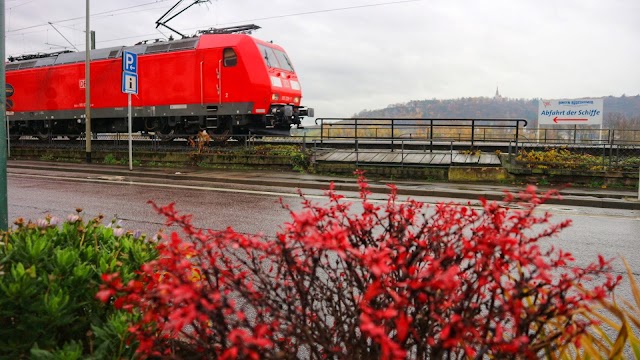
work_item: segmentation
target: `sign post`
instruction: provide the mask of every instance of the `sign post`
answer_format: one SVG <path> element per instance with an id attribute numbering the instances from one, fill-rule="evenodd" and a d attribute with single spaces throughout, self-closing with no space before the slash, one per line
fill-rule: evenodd
<path id="1" fill-rule="evenodd" d="M 91 90 L 90 62 L 91 58 L 90 53 L 91 53 L 90 28 L 90 0 L 86 0 L 86 22 L 85 37 L 86 41 L 85 48 L 85 77 L 86 81 L 85 92 L 85 159 L 86 163 L 91 163 L 92 151 L 92 137 L 93 135 L 91 129 L 92 128 L 91 121 Z"/>
<path id="2" fill-rule="evenodd" d="M 9 116 L 14 114 L 12 110 L 13 110 L 13 102 L 10 98 L 14 93 L 15 91 L 12 85 L 5 82 L 5 92 L 6 100 L 5 98 L 6 114 L 6 127 L 7 149 L 7 158 L 10 158 L 11 154 L 10 129 L 9 122 Z"/>
<path id="3" fill-rule="evenodd" d="M 0 231 L 4 231 L 8 230 L 8 201 L 7 168 L 7 154 L 6 150 L 8 149 L 7 134 L 5 130 L 6 123 L 6 93 L 0 93 L 0 123 L 2 123 L 0 127 Z M 5 87 L 6 80 L 5 77 L 5 26 L 5 0 L 0 0 L 0 25 L 0 89 Z"/>
<path id="4" fill-rule="evenodd" d="M 122 57 L 123 72 L 122 73 L 122 92 L 128 94 L 128 128 L 129 162 L 129 170 L 133 170 L 132 161 L 132 101 L 131 94 L 138 94 L 138 77 L 137 72 L 138 68 L 137 61 L 137 54 L 128 51 L 124 51 Z"/>

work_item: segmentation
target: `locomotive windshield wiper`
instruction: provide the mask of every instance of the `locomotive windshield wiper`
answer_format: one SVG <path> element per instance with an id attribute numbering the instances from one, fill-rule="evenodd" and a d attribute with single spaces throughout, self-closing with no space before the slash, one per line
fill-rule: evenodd
<path id="1" fill-rule="evenodd" d="M 267 50 L 264 50 L 264 55 L 265 55 L 264 57 L 266 61 L 268 67 L 274 67 L 271 64 L 268 54 Z"/>
<path id="2" fill-rule="evenodd" d="M 293 71 L 293 66 L 288 57 L 283 53 L 284 57 L 284 58 L 286 61 L 290 69 Z"/>

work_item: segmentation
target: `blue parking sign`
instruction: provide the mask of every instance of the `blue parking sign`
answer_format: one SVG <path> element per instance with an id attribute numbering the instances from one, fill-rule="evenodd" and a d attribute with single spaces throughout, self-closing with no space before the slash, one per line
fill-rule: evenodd
<path id="1" fill-rule="evenodd" d="M 137 54 L 128 51 L 124 51 L 122 57 L 122 59 L 123 71 L 133 73 L 137 73 Z"/>

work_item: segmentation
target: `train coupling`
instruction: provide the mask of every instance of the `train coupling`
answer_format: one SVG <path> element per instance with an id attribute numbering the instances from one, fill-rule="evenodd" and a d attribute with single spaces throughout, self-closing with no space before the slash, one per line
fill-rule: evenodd
<path id="1" fill-rule="evenodd" d="M 303 116 L 314 117 L 314 109 L 312 108 L 300 108 L 299 111 L 299 116 Z"/>
<path id="2" fill-rule="evenodd" d="M 275 106 L 272 106 L 271 110 L 271 114 L 278 116 L 290 117 L 294 115 L 294 110 L 293 106 L 287 105 L 281 106 L 283 105 L 279 105 Z"/>
<path id="3" fill-rule="evenodd" d="M 310 117 L 314 117 L 314 108 L 305 108 L 299 107 L 299 108 L 289 105 L 281 105 L 279 106 L 273 106 L 271 110 L 271 114 L 278 116 L 278 115 L 286 117 L 296 116 L 303 117 L 307 116 Z"/>

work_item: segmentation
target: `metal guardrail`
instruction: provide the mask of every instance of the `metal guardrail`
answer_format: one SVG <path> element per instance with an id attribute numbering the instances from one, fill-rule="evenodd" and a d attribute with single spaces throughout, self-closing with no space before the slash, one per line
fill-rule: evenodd
<path id="1" fill-rule="evenodd" d="M 624 144 L 640 146 L 640 129 L 603 129 L 591 127 L 581 128 L 576 127 L 560 126 L 552 128 L 527 128 L 527 119 L 489 119 L 485 118 L 475 119 L 458 118 L 442 119 L 414 118 L 398 119 L 364 118 L 353 119 L 333 118 L 318 118 L 315 122 L 318 127 L 305 129 L 308 135 L 321 140 L 346 140 L 385 139 L 391 141 L 408 138 L 438 141 L 445 141 L 468 142 L 473 146 L 477 144 L 520 142 L 535 142 L 545 144 L 593 143 Z"/>
<path id="2" fill-rule="evenodd" d="M 320 118 L 315 120 L 316 125 L 320 126 L 319 132 L 320 141 L 335 139 L 351 139 L 355 141 L 367 139 L 384 140 L 390 140 L 392 148 L 396 140 L 405 138 L 422 139 L 429 141 L 468 141 L 473 146 L 477 142 L 500 142 L 519 141 L 521 132 L 528 124 L 527 119 L 513 119 L 463 118 L 442 118 L 438 119 L 420 118 L 387 119 L 381 118 L 359 118 L 351 119 L 329 118 Z"/>
<path id="3" fill-rule="evenodd" d="M 582 143 L 562 142 L 547 143 L 535 142 L 510 142 L 508 149 L 509 160 L 511 164 L 519 163 L 528 167 L 535 168 L 562 169 L 573 169 L 591 171 L 613 170 L 630 173 L 637 173 L 640 166 L 640 146 L 631 144 L 614 144 L 603 142 L 599 143 L 595 142 Z M 539 156 L 527 156 L 536 153 L 537 152 Z"/>
<path id="4" fill-rule="evenodd" d="M 608 144 L 627 144 L 640 146 L 640 130 L 630 129 L 612 129 L 578 128 L 578 126 L 570 128 L 553 128 L 527 129 L 522 132 L 523 136 L 526 137 L 526 141 L 548 144 L 560 143 L 565 144 L 605 143 Z"/>

